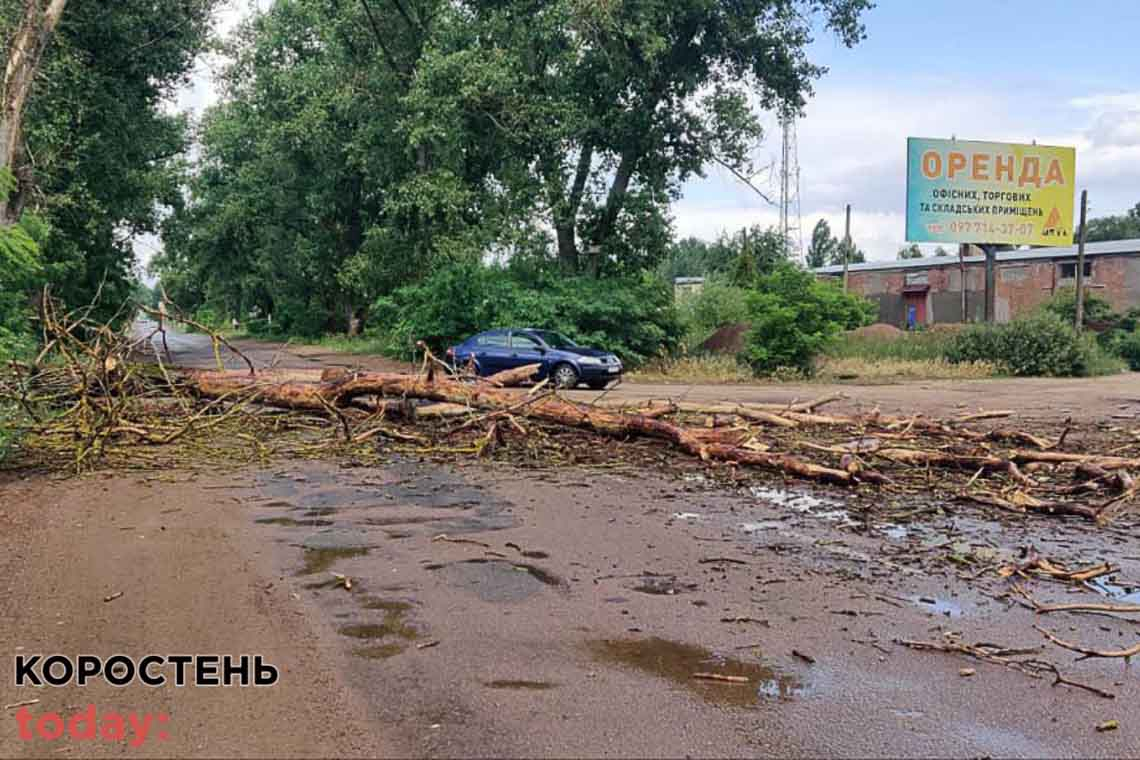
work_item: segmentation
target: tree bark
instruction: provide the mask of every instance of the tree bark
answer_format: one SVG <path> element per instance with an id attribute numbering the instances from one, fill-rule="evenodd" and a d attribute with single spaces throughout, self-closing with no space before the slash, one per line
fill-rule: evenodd
<path id="1" fill-rule="evenodd" d="M 557 238 L 559 262 L 565 272 L 576 274 L 579 268 L 579 251 L 577 247 L 577 219 L 585 189 L 593 163 L 594 146 L 591 140 L 587 140 L 583 143 L 579 156 L 574 177 L 569 194 L 565 199 L 560 199 L 554 205 L 554 219 Z"/>
<path id="2" fill-rule="evenodd" d="M 22 152 L 22 124 L 25 108 L 44 52 L 62 16 L 67 0 L 50 0 L 44 8 L 42 0 L 26 0 L 23 17 L 6 53 L 7 61 L 4 74 L 2 94 L 3 101 L 0 105 L 0 170 L 7 170 L 16 176 L 18 172 L 17 163 Z M 0 224 L 8 225 L 17 222 L 22 193 L 17 191 L 0 205 Z"/>
<path id="3" fill-rule="evenodd" d="M 600 247 L 613 233 L 619 213 L 623 207 L 628 188 L 640 156 L 639 150 L 633 146 L 629 146 L 623 152 L 613 182 L 608 193 L 605 207 L 596 233 L 594 242 Z M 599 262 L 591 262 L 596 272 Z"/>
<path id="4" fill-rule="evenodd" d="M 616 413 L 568 401 L 554 395 L 530 399 L 513 391 L 495 388 L 487 383 L 468 384 L 444 378 L 385 373 L 363 373 L 325 383 L 282 382 L 269 383 L 237 373 L 191 372 L 184 376 L 200 395 L 212 398 L 249 393 L 257 402 L 288 409 L 327 410 L 330 406 L 345 407 L 361 396 L 419 399 L 458 404 L 473 408 L 504 411 L 517 410 L 518 415 L 593 431 L 602 435 L 620 438 L 645 437 L 666 441 L 683 451 L 704 460 L 717 460 L 753 466 L 785 473 L 803 478 L 848 485 L 864 482 L 886 483 L 884 476 L 872 471 L 853 472 L 821 466 L 790 455 L 755 451 L 718 441 L 715 431 L 687 428 L 643 415 Z"/>

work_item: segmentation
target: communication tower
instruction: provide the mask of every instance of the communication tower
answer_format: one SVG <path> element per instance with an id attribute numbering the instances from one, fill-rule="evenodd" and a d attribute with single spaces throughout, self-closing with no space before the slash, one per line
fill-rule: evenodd
<path id="1" fill-rule="evenodd" d="M 797 145 L 795 119 L 791 116 L 783 116 L 780 120 L 782 135 L 782 147 L 780 167 L 780 216 L 779 227 L 784 239 L 789 259 L 802 265 L 806 264 L 803 251 L 800 194 L 800 170 Z"/>

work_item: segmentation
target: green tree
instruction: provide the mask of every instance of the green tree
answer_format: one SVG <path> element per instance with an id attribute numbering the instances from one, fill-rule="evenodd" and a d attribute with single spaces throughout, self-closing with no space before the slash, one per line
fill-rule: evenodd
<path id="1" fill-rule="evenodd" d="M 841 331 L 856 328 L 870 323 L 877 312 L 875 305 L 858 295 L 844 293 L 837 282 L 820 280 L 810 273 L 785 262 L 770 273 L 759 278 L 755 289 L 748 297 L 748 320 L 751 326 L 745 340 L 745 347 L 742 357 L 757 374 L 769 373 L 782 367 L 795 368 L 805 372 L 811 372 L 815 357 L 831 343 Z"/>
<path id="2" fill-rule="evenodd" d="M 863 263 L 867 260 L 865 252 L 852 242 L 844 241 L 839 241 L 836 247 L 832 258 L 829 263 L 833 265 L 842 265 L 844 262 L 844 253 L 848 252 L 847 260 L 849 264 L 854 264 Z"/>
<path id="3" fill-rule="evenodd" d="M 935 249 L 934 256 L 937 257 L 946 257 L 950 256 L 949 250 L 940 245 Z"/>
<path id="4" fill-rule="evenodd" d="M 837 249 L 840 242 L 832 235 L 830 226 L 825 219 L 820 219 L 813 229 L 811 240 L 807 253 L 808 266 L 813 269 L 825 266 L 834 260 Z"/>
<path id="5" fill-rule="evenodd" d="M 1137 205 L 1122 215 L 1113 215 L 1089 220 L 1086 238 L 1087 242 L 1099 242 L 1140 238 L 1140 202 Z M 1074 236 L 1074 242 L 1078 242 Z"/>
<path id="6" fill-rule="evenodd" d="M 916 244 L 913 243 L 898 250 L 897 259 L 900 260 L 910 260 L 923 258 L 923 253 L 920 247 Z"/>
<path id="7" fill-rule="evenodd" d="M 659 227 L 684 180 L 711 165 L 724 165 L 741 177 L 752 175 L 749 151 L 762 135 L 752 104 L 793 113 L 801 109 L 813 81 L 823 71 L 805 57 L 814 18 L 818 17 L 849 46 L 863 37 L 860 15 L 869 5 L 865 0 L 772 0 L 587 3 L 576 0 L 557 0 L 540 4 L 506 0 L 467 7 L 440 31 L 439 41 L 424 58 L 409 101 L 413 143 L 441 161 L 459 146 L 453 136 L 456 126 L 474 130 L 510 148 L 494 157 L 496 175 L 522 195 L 537 193 L 538 210 L 556 232 L 558 260 L 567 271 L 623 271 L 628 254 L 622 221 L 628 215 Z M 638 251 L 639 263 L 660 253 Z"/>
<path id="8" fill-rule="evenodd" d="M 20 155 L 30 159 L 20 166 L 17 206 L 35 212 L 46 225 L 40 248 L 42 278 L 51 284 L 53 294 L 72 306 L 85 305 L 101 292 L 103 306 L 94 316 L 107 318 L 132 294 L 134 259 L 131 240 L 138 235 L 157 231 L 163 208 L 180 204 L 178 169 L 189 145 L 185 119 L 167 113 L 173 90 L 186 80 L 195 57 L 204 49 L 209 35 L 211 14 L 221 0 L 71 0 L 59 19 L 52 38 L 41 58 L 34 91 L 28 101 Z"/>

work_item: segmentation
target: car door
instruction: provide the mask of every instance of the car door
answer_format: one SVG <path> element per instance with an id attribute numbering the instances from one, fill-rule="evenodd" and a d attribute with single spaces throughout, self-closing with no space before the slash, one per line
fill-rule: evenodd
<path id="1" fill-rule="evenodd" d="M 529 364 L 543 364 L 545 360 L 546 350 L 542 343 L 535 337 L 521 332 L 511 332 L 510 369 Z"/>
<path id="2" fill-rule="evenodd" d="M 511 352 L 508 331 L 493 331 L 481 335 L 476 339 L 475 356 L 480 369 L 480 374 L 486 376 L 510 368 Z"/>

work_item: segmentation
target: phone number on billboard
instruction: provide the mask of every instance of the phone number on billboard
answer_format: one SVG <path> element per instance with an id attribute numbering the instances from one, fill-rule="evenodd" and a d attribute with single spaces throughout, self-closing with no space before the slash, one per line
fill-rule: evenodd
<path id="1" fill-rule="evenodd" d="M 969 221 L 965 222 L 950 222 L 947 226 L 952 234 L 1004 235 L 1029 236 L 1033 234 L 1034 228 L 1032 224 L 996 223 L 991 223 L 983 221 Z"/>

